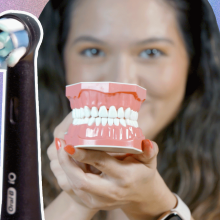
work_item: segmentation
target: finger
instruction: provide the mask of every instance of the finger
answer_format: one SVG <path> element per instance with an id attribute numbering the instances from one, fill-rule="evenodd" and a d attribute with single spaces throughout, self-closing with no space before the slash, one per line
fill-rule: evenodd
<path id="1" fill-rule="evenodd" d="M 124 161 L 123 160 L 127 157 L 132 155 L 134 154 L 130 154 L 128 153 L 124 155 L 118 155 L 114 156 L 116 159 Z"/>
<path id="2" fill-rule="evenodd" d="M 56 146 L 57 146 L 60 144 L 56 141 L 58 141 L 56 138 L 64 139 L 65 132 L 67 131 L 72 121 L 72 112 L 70 112 L 64 119 L 55 129 L 53 134 L 54 136 L 54 140 L 48 148 L 47 150 L 47 154 L 50 160 L 57 158 L 57 153 Z"/>
<path id="3" fill-rule="evenodd" d="M 88 164 L 85 164 L 88 171 L 94 174 L 101 174 L 102 172 L 93 166 Z"/>
<path id="4" fill-rule="evenodd" d="M 77 164 L 72 161 L 70 156 L 65 152 L 63 147 L 61 147 L 58 151 L 58 158 L 61 166 L 65 172 L 71 182 L 73 189 L 78 190 L 82 190 L 86 192 L 94 194 L 99 196 L 103 196 L 110 199 L 115 199 L 119 200 L 121 195 L 121 193 L 119 197 L 119 192 L 121 192 L 117 186 L 117 185 L 113 183 L 113 179 L 111 182 L 109 177 L 106 178 L 106 174 L 101 176 L 89 173 L 84 173 L 77 165 Z M 60 141 L 64 143 L 62 139 Z"/>
<path id="5" fill-rule="evenodd" d="M 78 166 L 72 159 L 64 150 L 65 143 L 64 140 L 60 139 L 59 140 L 60 144 L 58 148 L 57 146 L 57 155 L 59 162 L 60 165 L 67 176 L 67 180 L 68 178 L 70 181 L 71 187 L 76 188 L 80 183 L 81 180 L 82 182 L 85 178 L 85 174 L 82 169 L 81 170 Z"/>
<path id="6" fill-rule="evenodd" d="M 81 190 L 76 190 L 78 191 L 74 191 L 74 192 L 86 206 L 92 209 L 103 210 L 111 210 L 119 208 L 123 205 L 124 205 L 130 202 L 126 201 L 117 201 L 101 196 L 100 196 L 85 192 Z"/>
<path id="7" fill-rule="evenodd" d="M 48 157 L 51 161 L 55 159 L 57 159 L 57 152 L 55 144 L 56 140 L 55 138 L 55 142 L 54 140 L 49 147 L 47 149 L 47 153 Z"/>
<path id="8" fill-rule="evenodd" d="M 56 146 L 60 145 L 59 144 L 56 139 L 57 138 L 64 139 L 65 132 L 67 131 L 72 121 L 72 112 L 70 112 L 64 119 L 55 129 L 53 135 L 54 133 L 54 140 L 48 148 L 47 150 L 47 154 L 50 160 L 57 158 L 57 153 Z"/>
<path id="9" fill-rule="evenodd" d="M 103 173 L 99 176 L 100 175 L 96 175 L 89 173 L 86 174 L 87 181 L 86 183 L 80 186 L 80 190 L 82 190 L 93 195 L 98 196 L 104 199 L 112 201 L 120 201 L 120 202 L 125 198 L 126 194 L 126 189 L 125 189 L 117 184 L 119 182 L 117 181 L 116 183 L 115 179 L 114 179 Z"/>
<path id="10" fill-rule="evenodd" d="M 155 142 L 151 141 L 148 139 L 142 141 L 142 147 L 143 153 L 141 154 L 133 154 L 132 157 L 141 162 L 150 168 L 155 168 L 157 164 L 157 157 L 159 150 L 158 146 Z M 125 161 L 129 160 L 129 155 L 128 157 L 123 160 Z"/>
<path id="11" fill-rule="evenodd" d="M 101 171 L 112 177 L 119 178 L 124 174 L 125 170 L 123 166 L 123 161 L 118 160 L 105 152 L 96 150 L 91 150 L 75 148 L 70 145 L 64 146 L 64 150 L 71 156 L 78 161 L 89 164 Z"/>
<path id="12" fill-rule="evenodd" d="M 65 132 L 67 132 L 69 127 L 73 120 L 72 119 L 72 110 L 64 119 L 55 129 L 53 135 L 54 133 L 54 138 L 57 138 L 64 139 Z"/>
<path id="13" fill-rule="evenodd" d="M 62 148 L 61 144 L 63 144 L 63 147 L 66 146 L 65 140 L 59 139 L 60 138 L 55 138 L 55 140 L 48 149 L 48 155 L 51 161 L 52 160 L 57 159 L 57 149 L 58 151 L 61 146 Z M 90 172 L 90 170 L 87 164 L 81 163 L 77 161 L 73 158 L 71 156 L 72 161 L 73 159 L 75 163 L 85 172 Z M 63 141 L 60 141 L 61 140 Z"/>
<path id="14" fill-rule="evenodd" d="M 76 172 L 72 170 L 70 173 L 67 173 L 68 178 L 69 182 L 73 187 L 74 192 L 75 192 L 78 196 L 80 191 L 80 197 L 83 198 L 88 198 L 88 194 L 93 197 L 93 199 L 97 198 L 95 199 L 101 198 L 100 202 L 109 202 L 109 201 L 113 202 L 117 201 L 121 202 L 121 199 L 125 197 L 121 196 L 124 195 L 124 189 L 123 189 L 119 187 L 112 181 L 108 178 L 105 179 L 106 175 L 103 174 L 102 177 L 90 173 L 86 173 L 84 178 L 82 178 L 79 182 L 79 177 L 77 177 Z M 78 181 L 74 183 L 73 184 L 73 179 L 78 179 Z"/>
<path id="15" fill-rule="evenodd" d="M 86 178 L 85 174 L 81 168 L 80 170 L 80 168 L 74 161 L 64 150 L 65 143 L 64 140 L 60 139 L 59 138 L 60 144 L 60 146 L 56 149 L 58 149 L 57 154 L 59 162 L 62 168 L 67 175 L 67 176 L 74 182 L 72 183 L 77 185 L 77 181 L 79 181 L 79 179 L 83 179 Z"/>
<path id="16" fill-rule="evenodd" d="M 126 158 L 127 156 L 127 154 L 125 153 L 117 153 L 107 152 L 107 154 L 108 154 L 119 160 L 122 160 Z"/>
<path id="17" fill-rule="evenodd" d="M 54 175 L 55 176 L 60 187 L 62 189 L 65 191 L 69 191 L 71 190 L 71 186 L 70 186 L 69 182 L 65 173 L 61 167 L 58 160 L 59 159 L 55 160 L 54 160 L 50 162 L 50 167 Z"/>

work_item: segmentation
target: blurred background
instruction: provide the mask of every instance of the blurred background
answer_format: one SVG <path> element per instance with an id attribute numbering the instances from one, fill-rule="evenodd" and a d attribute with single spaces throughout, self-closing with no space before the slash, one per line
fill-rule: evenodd
<path id="1" fill-rule="evenodd" d="M 0 13 L 6 10 L 17 10 L 26 11 L 33 14 L 38 17 L 46 4 L 49 1 L 47 0 L 37 0 L 39 1 L 31 0 L 10 0 L 4 1 L 6 0 L 0 0 Z M 208 0 L 210 3 L 216 16 L 219 28 L 220 30 L 220 0 Z M 2 88 L 3 78 L 3 74 L 4 73 L 0 72 L 0 123 L 2 118 Z M 1 165 L 1 160 L 2 148 L 0 151 L 0 167 Z M 0 133 L 2 130 L 2 124 L 1 122 L 0 124 Z M 0 138 L 0 143 L 1 143 L 1 136 Z M 1 144 L 0 144 L 0 148 L 1 148 Z"/>

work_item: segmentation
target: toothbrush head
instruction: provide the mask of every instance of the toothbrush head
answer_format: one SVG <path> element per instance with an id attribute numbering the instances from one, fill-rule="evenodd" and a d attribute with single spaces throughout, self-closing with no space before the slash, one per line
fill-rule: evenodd
<path id="1" fill-rule="evenodd" d="M 13 67 L 22 59 L 34 53 L 37 45 L 38 45 L 41 35 L 41 31 L 38 22 L 32 17 L 26 14 L 12 13 L 8 13 L 0 17 L 0 58 L 0 64 L 2 60 L 6 62 L 9 67 Z"/>

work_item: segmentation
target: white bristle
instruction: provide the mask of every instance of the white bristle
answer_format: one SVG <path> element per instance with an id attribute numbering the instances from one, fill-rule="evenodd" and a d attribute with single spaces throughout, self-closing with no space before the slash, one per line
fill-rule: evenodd
<path id="1" fill-rule="evenodd" d="M 24 30 L 25 28 L 23 24 L 17 20 L 15 19 L 10 18 L 6 19 L 0 19 L 0 29 L 5 32 L 14 32 Z"/>
<path id="2" fill-rule="evenodd" d="M 1 41 L 0 43 L 0 49 L 3 49 L 4 47 L 4 45 Z"/>
<path id="3" fill-rule="evenodd" d="M 21 47 L 17 49 L 16 49 L 12 52 L 11 52 L 6 60 L 9 67 L 14 67 L 20 59 L 26 52 L 26 48 L 25 47 Z"/>

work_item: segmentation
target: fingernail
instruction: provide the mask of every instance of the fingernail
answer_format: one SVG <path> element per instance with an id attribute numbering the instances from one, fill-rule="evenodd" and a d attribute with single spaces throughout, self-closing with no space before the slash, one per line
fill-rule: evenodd
<path id="1" fill-rule="evenodd" d="M 147 139 L 143 141 L 142 147 L 142 151 L 144 151 L 145 146 L 146 148 L 150 148 L 153 149 L 153 143 L 148 139 Z"/>
<path id="2" fill-rule="evenodd" d="M 75 149 L 74 146 L 70 145 L 68 145 L 64 147 L 64 150 L 68 153 L 72 155 L 75 153 Z"/>
<path id="3" fill-rule="evenodd" d="M 58 150 L 61 148 L 61 143 L 59 138 L 55 138 L 55 143 L 57 151 Z"/>

